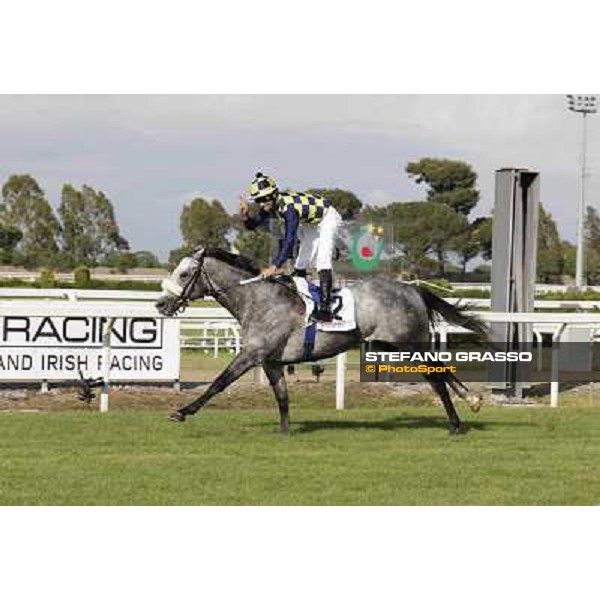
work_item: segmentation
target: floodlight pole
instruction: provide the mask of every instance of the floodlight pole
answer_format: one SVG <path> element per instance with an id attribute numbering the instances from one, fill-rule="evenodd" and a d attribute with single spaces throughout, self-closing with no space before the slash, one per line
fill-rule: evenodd
<path id="1" fill-rule="evenodd" d="M 582 112 L 581 168 L 580 201 L 578 215 L 576 265 L 576 279 L 575 283 L 577 288 L 583 287 L 584 267 L 584 239 L 585 233 L 584 229 L 586 205 L 585 199 L 586 195 L 586 166 L 587 144 L 587 112 Z"/>
<path id="2" fill-rule="evenodd" d="M 582 114 L 582 136 L 581 159 L 581 170 L 580 199 L 578 211 L 577 236 L 576 265 L 575 283 L 577 288 L 582 288 L 584 280 L 584 250 L 586 199 L 586 181 L 587 175 L 586 171 L 587 145 L 587 114 L 597 113 L 598 105 L 598 97 L 595 95 L 573 95 L 569 94 L 567 97 L 569 111 Z"/>

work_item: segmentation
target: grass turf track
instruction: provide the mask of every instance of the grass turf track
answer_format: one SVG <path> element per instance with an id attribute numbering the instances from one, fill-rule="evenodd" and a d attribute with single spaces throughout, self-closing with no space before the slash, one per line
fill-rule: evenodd
<path id="1" fill-rule="evenodd" d="M 598 504 L 600 500 L 600 413 L 597 408 L 567 407 L 554 410 L 546 407 L 516 408 L 485 406 L 477 417 L 461 411 L 472 428 L 466 436 L 449 437 L 445 419 L 441 407 L 413 406 L 386 408 L 354 408 L 341 413 L 329 408 L 293 408 L 291 434 L 287 439 L 276 433 L 276 410 L 206 410 L 182 425 L 169 423 L 163 411 L 115 412 L 103 415 L 94 412 L 0 413 L 0 504 L 42 505 L 183 505 L 188 504 L 313 505 Z"/>

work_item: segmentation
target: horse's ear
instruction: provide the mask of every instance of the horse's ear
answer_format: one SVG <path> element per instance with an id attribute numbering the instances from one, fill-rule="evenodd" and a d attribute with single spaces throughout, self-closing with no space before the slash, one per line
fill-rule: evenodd
<path id="1" fill-rule="evenodd" d="M 196 248 L 195 247 L 193 254 L 192 253 L 192 258 L 200 263 L 203 259 L 206 251 L 206 248 L 200 246 Z"/>

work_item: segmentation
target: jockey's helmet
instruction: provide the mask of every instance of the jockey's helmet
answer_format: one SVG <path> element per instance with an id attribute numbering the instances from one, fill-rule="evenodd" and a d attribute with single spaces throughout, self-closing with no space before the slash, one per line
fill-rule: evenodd
<path id="1" fill-rule="evenodd" d="M 253 200 L 260 203 L 265 201 L 270 198 L 270 196 L 278 191 L 277 185 L 274 179 L 268 176 L 258 172 L 248 188 L 248 192 Z"/>

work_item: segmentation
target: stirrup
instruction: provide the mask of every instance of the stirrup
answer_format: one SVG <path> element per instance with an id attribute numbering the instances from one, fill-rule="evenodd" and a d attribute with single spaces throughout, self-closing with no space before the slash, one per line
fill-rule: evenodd
<path id="1" fill-rule="evenodd" d="M 317 308 L 313 313 L 312 317 L 315 321 L 320 322 L 334 322 L 334 315 L 331 309 L 327 310 L 322 308 Z"/>

